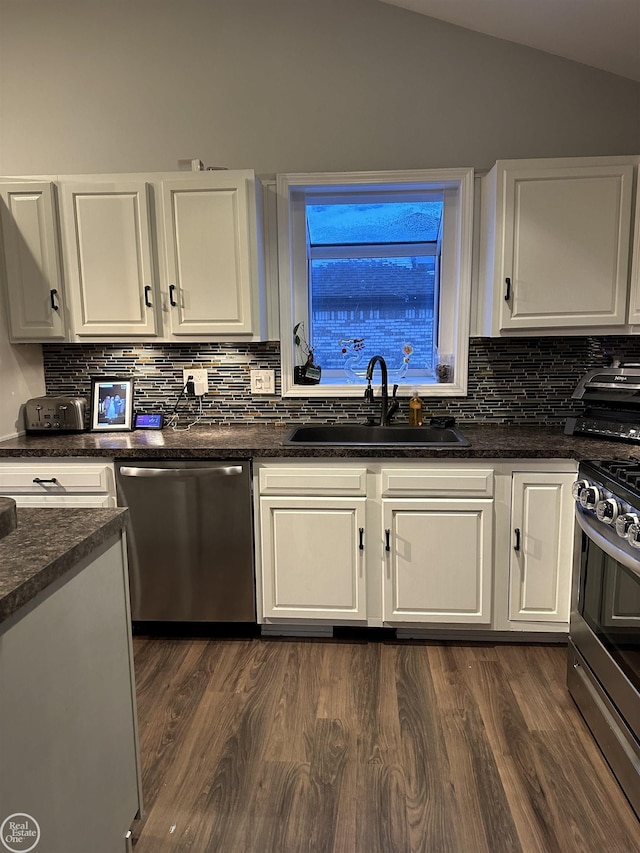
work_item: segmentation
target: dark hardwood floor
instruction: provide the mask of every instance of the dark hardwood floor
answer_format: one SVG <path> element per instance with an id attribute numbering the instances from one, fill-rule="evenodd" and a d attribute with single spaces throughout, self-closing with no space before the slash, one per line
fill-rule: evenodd
<path id="1" fill-rule="evenodd" d="M 137 637 L 135 651 L 145 816 L 135 829 L 135 853 L 182 851 L 207 853 L 397 853 L 414 850 L 429 853 L 573 853 L 637 853 L 640 849 L 640 826 L 565 689 L 565 647 L 265 639 L 217 640 L 150 639 Z"/>

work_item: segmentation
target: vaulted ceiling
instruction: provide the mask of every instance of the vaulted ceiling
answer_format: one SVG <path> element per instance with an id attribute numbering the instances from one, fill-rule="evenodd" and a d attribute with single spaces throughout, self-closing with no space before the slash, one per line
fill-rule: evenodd
<path id="1" fill-rule="evenodd" d="M 381 0 L 384 2 L 475 31 L 551 53 L 640 82 L 640 0 Z"/>

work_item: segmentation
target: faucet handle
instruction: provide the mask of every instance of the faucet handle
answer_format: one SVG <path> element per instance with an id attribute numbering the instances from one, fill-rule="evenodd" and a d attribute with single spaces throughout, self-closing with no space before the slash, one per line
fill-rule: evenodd
<path id="1" fill-rule="evenodd" d="M 398 383 L 393 385 L 392 398 L 395 399 L 396 397 L 396 393 L 399 387 Z"/>

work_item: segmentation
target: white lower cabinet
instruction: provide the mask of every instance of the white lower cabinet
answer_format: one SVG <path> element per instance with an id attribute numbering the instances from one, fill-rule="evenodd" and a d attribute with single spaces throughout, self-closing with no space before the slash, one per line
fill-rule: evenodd
<path id="1" fill-rule="evenodd" d="M 485 469 L 453 468 L 368 464 L 365 469 L 332 464 L 323 465 L 298 463 L 258 465 L 262 615 L 265 622 L 288 620 L 329 620 L 334 624 L 354 622 L 373 625 L 405 623 L 446 625 L 491 624 L 493 501 L 493 471 Z"/>
<path id="2" fill-rule="evenodd" d="M 383 500 L 384 549 L 383 620 L 389 622 L 472 623 L 489 625 L 491 620 L 493 500 L 491 500 L 435 499 Z"/>
<path id="3" fill-rule="evenodd" d="M 509 565 L 509 621 L 514 622 L 567 624 L 569 620 L 571 573 L 574 532 L 574 503 L 571 493 L 571 486 L 575 478 L 573 473 L 514 472 L 512 480 L 512 544 Z"/>
<path id="4" fill-rule="evenodd" d="M 353 620 L 366 620 L 366 593 L 364 563 L 365 498 L 341 497 L 265 497 L 261 499 L 262 553 L 262 571 L 265 617 L 278 617 Z"/>
<path id="5" fill-rule="evenodd" d="M 20 507 L 54 507 L 65 506 L 99 508 L 111 508 L 117 506 L 114 469 L 111 461 L 96 462 L 92 461 L 51 459 L 45 458 L 29 461 L 18 458 L 14 461 L 4 459 L 0 464 L 0 495 L 13 498 Z"/>
<path id="6" fill-rule="evenodd" d="M 356 624 L 438 634 L 444 631 L 471 636 L 489 631 L 549 634 L 568 630 L 570 585 L 573 564 L 574 512 L 571 488 L 577 466 L 571 461 L 552 460 L 509 463 L 498 460 L 436 462 L 412 460 L 323 462 L 267 460 L 255 464 L 256 474 L 259 621 L 269 626 L 318 626 Z"/>

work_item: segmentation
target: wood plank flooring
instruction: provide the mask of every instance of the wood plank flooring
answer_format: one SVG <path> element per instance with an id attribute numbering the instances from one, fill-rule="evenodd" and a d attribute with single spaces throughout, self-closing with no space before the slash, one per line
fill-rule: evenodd
<path id="1" fill-rule="evenodd" d="M 137 639 L 135 647 L 145 818 L 135 826 L 135 853 L 186 851 L 197 853 L 425 853 L 639 853 L 640 826 L 565 689 L 565 646 L 461 645 L 403 641 L 386 642 L 259 639 Z"/>

